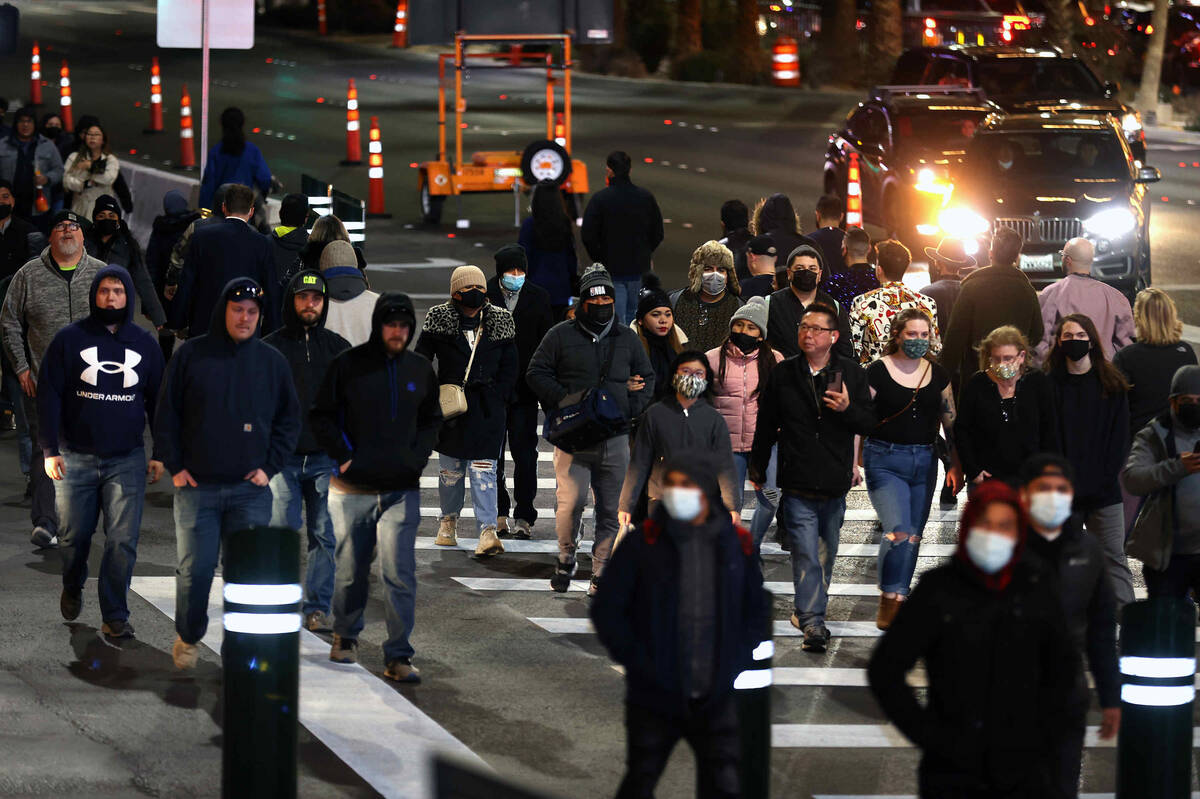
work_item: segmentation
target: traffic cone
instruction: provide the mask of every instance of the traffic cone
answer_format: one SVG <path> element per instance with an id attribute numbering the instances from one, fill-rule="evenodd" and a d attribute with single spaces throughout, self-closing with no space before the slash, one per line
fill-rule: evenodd
<path id="1" fill-rule="evenodd" d="M 42 102 L 40 63 L 40 52 L 39 43 L 35 41 L 32 48 L 31 65 L 31 74 L 30 95 L 29 104 L 33 106 L 40 106 Z"/>
<path id="2" fill-rule="evenodd" d="M 157 57 L 153 57 L 151 69 L 150 121 L 150 126 L 143 132 L 148 133 L 160 133 L 164 132 L 163 121 L 160 66 Z"/>
<path id="3" fill-rule="evenodd" d="M 862 204 L 859 156 L 855 151 L 848 154 L 846 202 L 847 202 L 845 220 L 847 226 L 862 227 Z"/>
<path id="4" fill-rule="evenodd" d="M 360 126 L 356 85 L 352 77 L 348 82 L 347 99 L 346 147 L 346 159 L 340 162 L 342 166 L 354 166 L 362 164 Z"/>
<path id="5" fill-rule="evenodd" d="M 372 116 L 370 122 L 368 150 L 369 154 L 369 167 L 368 171 L 369 185 L 367 216 L 371 218 L 391 218 L 390 214 L 386 213 L 384 198 L 382 145 L 380 131 L 377 117 Z"/>
<path id="6" fill-rule="evenodd" d="M 328 32 L 327 23 L 326 4 L 326 0 L 318 0 L 317 6 L 318 16 L 318 29 L 319 35 L 325 36 Z"/>
<path id="7" fill-rule="evenodd" d="M 73 130 L 72 104 L 68 62 L 64 58 L 60 72 L 60 115 L 62 119 L 64 130 L 68 131 Z"/>
<path id="8" fill-rule="evenodd" d="M 194 169 L 196 165 L 194 146 L 194 135 L 189 92 L 187 85 L 183 83 L 180 104 L 180 155 L 178 166 L 185 169 Z"/>
<path id="9" fill-rule="evenodd" d="M 402 48 L 407 47 L 408 39 L 407 0 L 398 0 L 391 47 L 396 48 Z"/>
<path id="10" fill-rule="evenodd" d="M 557 112 L 555 116 L 554 137 L 554 141 L 561 146 L 566 147 L 564 116 L 562 112 Z"/>

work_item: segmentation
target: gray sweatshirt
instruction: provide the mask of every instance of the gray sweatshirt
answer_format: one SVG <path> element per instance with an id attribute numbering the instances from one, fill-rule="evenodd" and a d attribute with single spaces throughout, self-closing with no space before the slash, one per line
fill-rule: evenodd
<path id="1" fill-rule="evenodd" d="M 0 316 L 0 329 L 2 333 L 4 350 L 16 375 L 32 368 L 33 376 L 37 376 L 43 354 L 57 332 L 72 322 L 85 318 L 90 314 L 90 288 L 96 273 L 105 266 L 103 262 L 85 254 L 68 278 L 53 262 L 48 247 L 38 257 L 29 261 L 14 274 Z"/>

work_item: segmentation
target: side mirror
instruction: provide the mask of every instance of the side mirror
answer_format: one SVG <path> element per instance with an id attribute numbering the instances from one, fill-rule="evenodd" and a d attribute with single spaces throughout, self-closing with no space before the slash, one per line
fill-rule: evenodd
<path id="1" fill-rule="evenodd" d="M 1161 174 L 1159 169 L 1151 166 L 1141 166 L 1138 171 L 1136 182 L 1144 184 L 1157 182 L 1161 180 Z"/>
<path id="2" fill-rule="evenodd" d="M 1117 95 L 1120 90 L 1120 83 L 1109 81 L 1104 83 L 1103 87 L 1105 96 L 1107 98 L 1111 98 Z"/>
<path id="3" fill-rule="evenodd" d="M 886 151 L 884 145 L 880 143 L 866 141 L 861 144 L 860 148 L 863 154 L 868 156 L 880 158 L 886 155 Z"/>

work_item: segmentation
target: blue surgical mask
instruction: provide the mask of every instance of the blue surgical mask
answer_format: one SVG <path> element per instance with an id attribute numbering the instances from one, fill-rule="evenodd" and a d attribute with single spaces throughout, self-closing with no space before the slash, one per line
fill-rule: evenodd
<path id="1" fill-rule="evenodd" d="M 517 292 L 521 290 L 525 282 L 526 278 L 524 274 L 516 276 L 505 274 L 501 276 L 501 283 L 503 288 L 511 292 Z"/>
<path id="2" fill-rule="evenodd" d="M 930 347 L 930 343 L 928 339 L 905 339 L 901 341 L 901 347 L 905 355 L 910 358 L 917 359 L 924 357 L 928 352 Z"/>
<path id="3" fill-rule="evenodd" d="M 979 527 L 969 529 L 965 547 L 968 557 L 980 570 L 989 575 L 997 573 L 1011 561 L 1016 543 L 1014 538 Z"/>

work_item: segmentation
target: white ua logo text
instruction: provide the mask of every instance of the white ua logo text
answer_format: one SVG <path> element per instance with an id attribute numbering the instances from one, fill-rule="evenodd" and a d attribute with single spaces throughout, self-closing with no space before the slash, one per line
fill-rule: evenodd
<path id="1" fill-rule="evenodd" d="M 88 365 L 81 374 L 81 380 L 93 386 L 98 385 L 98 374 L 102 372 L 109 374 L 123 374 L 123 388 L 129 388 L 138 384 L 139 377 L 134 369 L 141 361 L 143 356 L 129 349 L 125 350 L 125 360 L 123 364 L 115 361 L 99 361 L 98 347 L 90 347 L 80 351 L 80 356 Z"/>

